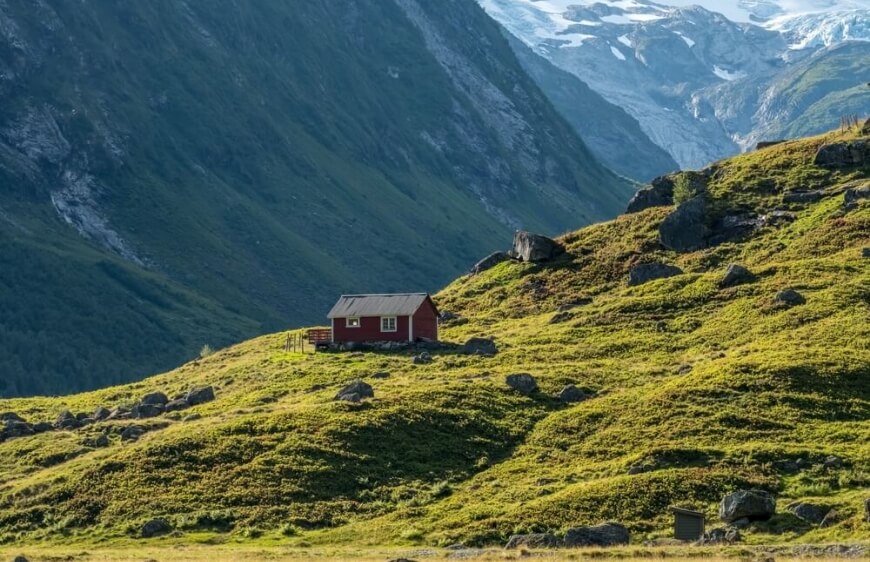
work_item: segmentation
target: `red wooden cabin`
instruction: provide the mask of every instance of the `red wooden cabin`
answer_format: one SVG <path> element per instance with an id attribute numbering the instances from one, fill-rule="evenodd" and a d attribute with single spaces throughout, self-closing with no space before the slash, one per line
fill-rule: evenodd
<path id="1" fill-rule="evenodd" d="M 401 294 L 343 295 L 328 314 L 332 327 L 332 343 L 357 343 L 390 341 L 413 342 L 420 340 L 438 341 L 438 311 L 430 296 L 425 293 Z"/>

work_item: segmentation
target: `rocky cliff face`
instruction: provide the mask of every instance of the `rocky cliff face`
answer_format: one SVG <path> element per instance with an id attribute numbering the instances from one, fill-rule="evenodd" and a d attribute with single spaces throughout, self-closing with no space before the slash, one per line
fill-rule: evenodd
<path id="1" fill-rule="evenodd" d="M 0 308 L 5 307 L 0 367 L 10 375 L 0 393 L 56 392 L 131 379 L 191 356 L 205 343 L 222 344 L 264 329 L 319 321 L 335 295 L 343 291 L 434 290 L 522 226 L 553 233 L 616 214 L 630 195 L 631 185 L 600 165 L 517 62 L 499 27 L 471 0 L 446 2 L 437 9 L 414 0 L 350 0 L 322 5 L 239 4 L 230 0 L 73 5 L 59 0 L 0 0 L 0 284 Z"/>

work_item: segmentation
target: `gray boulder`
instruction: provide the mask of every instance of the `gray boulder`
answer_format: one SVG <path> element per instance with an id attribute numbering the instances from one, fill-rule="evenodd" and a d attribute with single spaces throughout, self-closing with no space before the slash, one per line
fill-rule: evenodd
<path id="1" fill-rule="evenodd" d="M 608 522 L 600 525 L 574 528 L 567 531 L 564 540 L 564 546 L 571 548 L 595 546 L 605 547 L 629 544 L 630 536 L 628 529 L 624 526 L 618 523 Z"/>
<path id="2" fill-rule="evenodd" d="M 205 387 L 201 387 L 195 388 L 189 391 L 185 399 L 190 406 L 194 406 L 210 402 L 215 400 L 215 394 L 212 386 L 207 386 Z"/>
<path id="3" fill-rule="evenodd" d="M 648 208 L 673 205 L 674 191 L 674 183 L 671 177 L 665 176 L 654 179 L 648 187 L 640 190 L 633 196 L 628 205 L 626 213 L 636 213 Z"/>
<path id="4" fill-rule="evenodd" d="M 559 399 L 565 403 L 576 403 L 581 402 L 587 399 L 587 395 L 580 389 L 573 384 L 568 384 L 559 392 Z"/>
<path id="5" fill-rule="evenodd" d="M 504 252 L 494 252 L 481 260 L 474 265 L 471 270 L 471 275 L 476 275 L 492 268 L 501 263 L 512 259 L 508 253 Z"/>
<path id="6" fill-rule="evenodd" d="M 801 502 L 789 505 L 787 509 L 798 518 L 808 523 L 815 525 L 820 525 L 830 510 L 829 506 L 820 505 L 809 503 Z"/>
<path id="7" fill-rule="evenodd" d="M 680 275 L 684 272 L 678 267 L 661 263 L 647 263 L 633 266 L 629 272 L 629 278 L 628 282 L 629 286 L 638 286 L 653 280 L 662 279 Z"/>
<path id="8" fill-rule="evenodd" d="M 33 429 L 35 433 L 43 433 L 51 431 L 55 428 L 51 423 L 47 422 L 39 422 L 33 425 Z"/>
<path id="9" fill-rule="evenodd" d="M 21 437 L 32 435 L 35 433 L 33 425 L 22 421 L 13 421 L 12 420 L 5 422 L 2 433 L 6 438 Z"/>
<path id="10" fill-rule="evenodd" d="M 827 528 L 835 525 L 841 521 L 841 517 L 838 511 L 833 509 L 828 512 L 818 526 L 822 528 Z"/>
<path id="11" fill-rule="evenodd" d="M 774 146 L 784 143 L 787 140 L 775 140 L 771 141 L 761 141 L 756 144 L 755 150 L 762 150 Z"/>
<path id="12" fill-rule="evenodd" d="M 865 186 L 863 187 L 847 189 L 843 195 L 843 210 L 847 212 L 852 210 L 857 207 L 859 200 L 870 199 L 870 186 Z"/>
<path id="13" fill-rule="evenodd" d="M 59 429 L 74 429 L 79 427 L 80 423 L 77 417 L 68 410 L 63 410 L 58 416 L 55 423 L 55 427 Z"/>
<path id="14" fill-rule="evenodd" d="M 92 417 L 93 419 L 99 421 L 103 421 L 107 419 L 111 415 L 111 411 L 104 407 L 97 407 Z"/>
<path id="15" fill-rule="evenodd" d="M 793 191 L 785 193 L 782 199 L 783 203 L 811 203 L 820 201 L 824 196 L 824 190 L 815 190 L 813 191 Z"/>
<path id="16" fill-rule="evenodd" d="M 513 247 L 511 255 L 516 258 L 526 262 L 545 262 L 565 253 L 565 249 L 561 244 L 547 237 L 523 231 L 517 231 L 514 238 Z"/>
<path id="17" fill-rule="evenodd" d="M 141 404 L 150 405 L 155 405 L 164 406 L 169 400 L 167 396 L 162 392 L 152 392 L 144 396 L 140 402 Z"/>
<path id="18" fill-rule="evenodd" d="M 862 166 L 870 164 L 870 141 L 860 139 L 855 141 L 833 143 L 822 145 L 819 149 L 815 157 L 814 162 L 815 166 L 831 169 Z"/>
<path id="19" fill-rule="evenodd" d="M 696 251 L 707 247 L 707 239 L 711 232 L 707 225 L 707 209 L 706 197 L 702 195 L 693 198 L 681 204 L 663 220 L 659 228 L 659 242 L 666 248 L 680 253 Z"/>
<path id="20" fill-rule="evenodd" d="M 870 258 L 870 247 L 865 247 L 863 248 L 862 249 L 862 258 Z"/>
<path id="21" fill-rule="evenodd" d="M 792 289 L 785 289 L 777 292 L 773 299 L 780 304 L 788 307 L 802 305 L 806 303 L 806 299 L 798 292 Z"/>
<path id="22" fill-rule="evenodd" d="M 726 288 L 747 282 L 753 279 L 753 274 L 746 268 L 737 264 L 732 264 L 728 266 L 725 274 L 719 284 L 721 288 Z"/>
<path id="23" fill-rule="evenodd" d="M 133 407 L 131 411 L 131 416 L 135 419 L 144 419 L 156 417 L 161 415 L 165 412 L 163 406 L 148 404 L 140 404 Z"/>
<path id="24" fill-rule="evenodd" d="M 7 422 L 9 421 L 22 422 L 26 421 L 16 413 L 12 412 L 5 412 L 0 414 L 0 422 Z"/>
<path id="25" fill-rule="evenodd" d="M 171 412 L 180 411 L 186 409 L 190 407 L 186 399 L 176 399 L 174 400 L 168 401 L 164 407 L 164 411 L 168 413 Z"/>
<path id="26" fill-rule="evenodd" d="M 374 392 L 372 386 L 358 379 L 344 387 L 338 392 L 334 398 L 335 401 L 361 402 L 364 399 L 374 397 Z"/>
<path id="27" fill-rule="evenodd" d="M 842 468 L 844 463 L 842 457 L 832 455 L 827 457 L 823 462 L 823 467 L 827 469 L 838 469 Z"/>
<path id="28" fill-rule="evenodd" d="M 536 381 L 533 376 L 527 373 L 519 373 L 508 375 L 505 380 L 506 384 L 512 389 L 524 395 L 530 395 L 539 389 Z"/>
<path id="29" fill-rule="evenodd" d="M 424 351 L 419 354 L 413 357 L 412 363 L 416 365 L 422 365 L 429 364 L 433 362 L 433 358 L 429 352 Z"/>
<path id="30" fill-rule="evenodd" d="M 141 538 L 152 538 L 162 536 L 170 533 L 173 529 L 171 524 L 167 520 L 160 518 L 149 520 L 141 527 Z"/>
<path id="31" fill-rule="evenodd" d="M 701 545 L 726 545 L 733 544 L 743 541 L 739 531 L 734 528 L 717 528 L 706 532 L 698 542 Z"/>
<path id="32" fill-rule="evenodd" d="M 29 562 L 29 561 L 26 557 L 22 555 L 19 555 L 15 557 L 12 562 Z"/>
<path id="33" fill-rule="evenodd" d="M 121 432 L 120 436 L 122 441 L 137 441 L 140 437 L 146 433 L 146 429 L 144 427 L 137 425 L 132 425 L 124 428 Z"/>
<path id="34" fill-rule="evenodd" d="M 505 546 L 505 549 L 516 549 L 521 547 L 530 548 L 557 548 L 560 544 L 560 540 L 554 535 L 547 533 L 535 533 L 533 534 L 522 534 L 512 535 Z"/>
<path id="35" fill-rule="evenodd" d="M 471 337 L 463 346 L 463 352 L 467 354 L 473 355 L 494 356 L 498 351 L 497 347 L 493 339 L 477 337 Z"/>
<path id="36" fill-rule="evenodd" d="M 769 493 L 762 490 L 741 490 L 725 496 L 722 500 L 719 507 L 719 517 L 723 522 L 730 523 L 745 517 L 751 521 L 766 521 L 774 515 L 776 510 L 776 499 Z"/>

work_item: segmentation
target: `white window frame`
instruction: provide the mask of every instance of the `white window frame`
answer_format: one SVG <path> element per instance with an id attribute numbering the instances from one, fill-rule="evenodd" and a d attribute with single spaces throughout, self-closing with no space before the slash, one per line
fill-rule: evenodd
<path id="1" fill-rule="evenodd" d="M 398 331 L 398 324 L 396 316 L 384 316 L 380 318 L 381 326 L 381 333 L 394 333 Z M 392 321 L 392 329 L 385 329 L 385 321 L 390 320 Z"/>
<path id="2" fill-rule="evenodd" d="M 346 328 L 352 328 L 356 329 L 361 327 L 361 321 L 360 317 L 346 317 Z"/>

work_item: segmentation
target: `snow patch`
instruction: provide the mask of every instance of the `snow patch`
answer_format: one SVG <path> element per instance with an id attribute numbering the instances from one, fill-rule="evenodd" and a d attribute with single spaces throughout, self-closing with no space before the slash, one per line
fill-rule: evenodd
<path id="1" fill-rule="evenodd" d="M 740 72 L 731 72 L 716 65 L 713 68 L 713 73 L 720 78 L 727 81 L 732 81 L 745 77 L 744 73 Z"/>
<path id="2" fill-rule="evenodd" d="M 688 46 L 690 48 L 692 48 L 696 43 L 695 41 L 690 38 L 687 37 L 680 32 L 676 31 L 674 33 L 680 37 Z"/>
<path id="3" fill-rule="evenodd" d="M 626 59 L 625 55 L 618 49 L 614 46 L 610 46 L 610 49 L 613 55 L 618 59 L 622 61 L 625 61 Z"/>
<path id="4" fill-rule="evenodd" d="M 617 40 L 624 45 L 629 48 L 633 48 L 633 44 L 631 40 L 629 39 L 627 35 L 623 35 L 619 37 L 618 36 Z"/>

